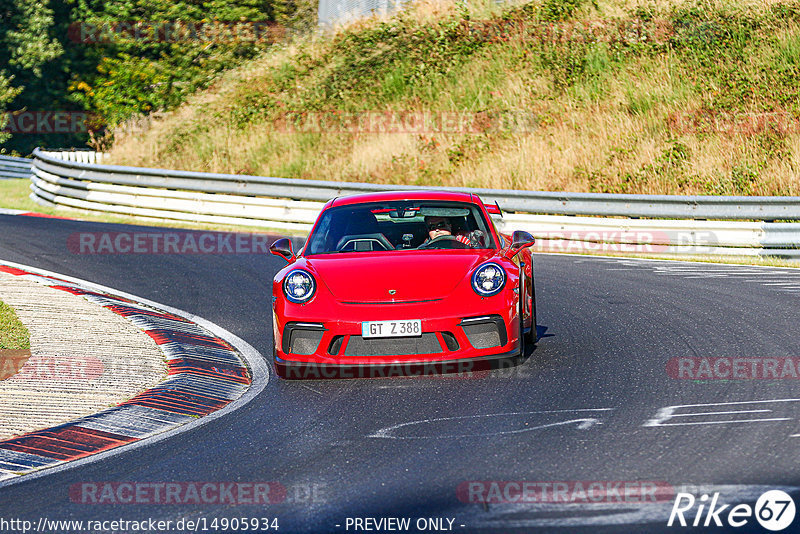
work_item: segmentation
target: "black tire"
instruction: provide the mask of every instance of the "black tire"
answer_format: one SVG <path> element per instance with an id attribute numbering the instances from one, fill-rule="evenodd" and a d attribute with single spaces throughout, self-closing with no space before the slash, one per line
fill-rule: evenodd
<path id="1" fill-rule="evenodd" d="M 536 306 L 535 285 L 535 281 L 532 275 L 531 280 L 531 327 L 530 331 L 526 335 L 526 341 L 534 345 L 538 342 L 538 334 L 536 324 Z"/>
<path id="2" fill-rule="evenodd" d="M 525 291 L 524 264 L 521 262 L 519 272 L 518 294 L 519 296 L 518 300 L 519 302 L 518 306 L 519 328 L 519 351 L 518 358 L 520 359 L 524 358 L 526 337 L 524 327 L 524 295 Z"/>
<path id="3" fill-rule="evenodd" d="M 521 349 L 524 349 L 524 345 L 528 343 L 534 346 L 538 340 L 536 325 L 536 310 L 535 287 L 533 276 L 531 278 L 531 298 L 530 302 L 531 318 L 531 326 L 527 333 L 525 333 L 524 326 L 524 299 L 528 297 L 525 294 L 525 288 L 524 263 L 520 263 L 520 306 L 519 310 L 520 320 L 520 336 L 523 341 Z"/>

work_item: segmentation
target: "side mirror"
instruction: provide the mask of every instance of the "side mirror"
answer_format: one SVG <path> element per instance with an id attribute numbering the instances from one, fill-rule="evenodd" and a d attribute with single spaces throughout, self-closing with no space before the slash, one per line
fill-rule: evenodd
<path id="1" fill-rule="evenodd" d="M 514 256 L 524 248 L 532 245 L 535 243 L 535 239 L 529 232 L 518 230 L 513 232 L 512 237 L 512 242 L 506 254 L 509 259 Z"/>
<path id="2" fill-rule="evenodd" d="M 290 240 L 286 238 L 282 238 L 277 240 L 271 245 L 269 250 L 273 254 L 281 257 L 290 263 L 295 260 L 295 254 L 294 256 L 292 245 Z"/>

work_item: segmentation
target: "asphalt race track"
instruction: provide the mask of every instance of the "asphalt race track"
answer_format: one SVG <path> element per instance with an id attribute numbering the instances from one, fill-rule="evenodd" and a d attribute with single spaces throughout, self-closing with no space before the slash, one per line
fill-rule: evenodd
<path id="1" fill-rule="evenodd" d="M 800 491 L 800 381 L 791 379 L 696 380 L 672 378 L 666 368 L 671 358 L 780 358 L 800 356 L 800 272 L 762 268 L 549 255 L 534 256 L 540 343 L 521 366 L 468 376 L 286 382 L 272 376 L 263 393 L 246 406 L 197 429 L 93 463 L 0 488 L 0 518 L 95 521 L 200 519 L 208 532 L 244 531 L 218 520 L 237 518 L 278 518 L 279 532 L 365 532 L 369 522 L 356 531 L 353 519 L 428 518 L 461 532 L 680 532 L 694 529 L 666 526 L 676 493 L 697 486 L 695 495 L 719 493 L 720 502 L 753 504 L 766 490 L 783 489 L 797 499 Z M 135 227 L 18 216 L 0 216 L 0 258 L 89 280 L 199 315 L 238 335 L 266 356 L 271 355 L 270 281 L 283 262 L 274 256 L 252 254 L 200 255 L 78 255 L 67 250 L 67 237 L 75 232 L 131 230 Z M 285 499 L 273 504 L 87 504 L 69 495 L 75 484 L 114 482 L 146 483 L 203 482 L 276 482 L 286 489 Z M 595 482 L 628 484 L 634 490 L 623 501 L 546 498 L 544 503 L 520 502 L 519 492 L 501 490 L 523 480 L 543 487 L 559 481 L 572 491 Z M 668 497 L 656 502 L 636 502 L 639 488 L 663 488 Z M 709 528 L 702 531 L 766 532 L 752 517 L 743 528 Z M 501 488 L 485 505 L 471 497 Z M 784 532 L 800 532 L 800 517 Z M 61 528 L 51 532 L 82 532 Z"/>

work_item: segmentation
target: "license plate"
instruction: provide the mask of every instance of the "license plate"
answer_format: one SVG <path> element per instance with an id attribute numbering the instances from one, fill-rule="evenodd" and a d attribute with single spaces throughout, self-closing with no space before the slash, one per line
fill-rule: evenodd
<path id="1" fill-rule="evenodd" d="M 422 336 L 421 320 L 394 320 L 392 321 L 370 321 L 362 322 L 362 337 L 367 338 L 403 337 Z"/>

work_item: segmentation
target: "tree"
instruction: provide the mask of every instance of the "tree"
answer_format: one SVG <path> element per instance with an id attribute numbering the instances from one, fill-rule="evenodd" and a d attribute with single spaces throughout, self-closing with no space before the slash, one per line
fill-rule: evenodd
<path id="1" fill-rule="evenodd" d="M 219 73 L 255 56 L 277 39 L 283 39 L 287 33 L 309 29 L 315 16 L 313 0 L 0 0 L 0 57 L 9 59 L 0 65 L 0 121 L 5 118 L 4 110 L 86 111 L 112 128 L 132 117 L 175 107 L 191 93 L 212 83 Z M 90 132 L 16 135 L 2 144 L 25 154 L 37 146 L 80 146 L 86 143 Z M 257 39 L 239 38 L 238 30 L 259 29 L 264 30 Z M 269 24 L 283 25 L 284 32 L 269 30 Z"/>
<path id="2" fill-rule="evenodd" d="M 5 62 L 0 63 L 0 130 L 7 125 L 7 109 L 14 109 L 15 101 L 30 82 L 35 82 L 42 79 L 42 66 L 63 54 L 63 49 L 58 41 L 50 35 L 54 22 L 53 13 L 48 0 L 0 0 L 0 58 L 6 58 Z M 0 142 L 6 141 L 10 136 L 6 133 L 0 133 Z"/>
<path id="3" fill-rule="evenodd" d="M 4 73 L 0 72 L 0 144 L 10 137 L 10 134 L 3 132 L 8 122 L 8 119 L 5 111 L 7 106 L 19 93 L 21 89 L 12 87 L 11 84 L 13 78 L 7 77 Z"/>

